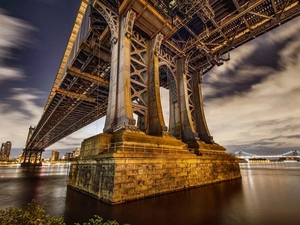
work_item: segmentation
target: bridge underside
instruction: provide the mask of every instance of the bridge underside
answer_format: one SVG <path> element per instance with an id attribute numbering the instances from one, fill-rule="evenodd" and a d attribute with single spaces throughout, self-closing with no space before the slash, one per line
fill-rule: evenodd
<path id="1" fill-rule="evenodd" d="M 159 81 L 157 85 L 167 88 L 174 94 L 172 102 L 176 102 L 182 88 L 188 101 L 185 112 L 189 121 L 190 131 L 186 131 L 182 128 L 178 130 L 177 126 L 187 126 L 172 121 L 168 128 L 162 128 L 187 143 L 191 137 L 185 138 L 185 132 L 193 133 L 206 143 L 213 143 L 206 127 L 201 131 L 205 125 L 205 118 L 201 125 L 197 124 L 198 118 L 194 109 L 199 107 L 194 97 L 199 90 L 192 87 L 193 83 L 202 81 L 192 81 L 193 77 L 204 74 L 216 65 L 221 65 L 224 61 L 229 60 L 229 51 L 236 47 L 299 15 L 299 1 L 269 0 L 258 0 L 254 1 L 240 0 L 202 1 L 198 0 L 188 1 L 158 1 L 154 0 L 116 1 L 92 1 L 93 5 L 88 5 L 88 1 L 83 0 L 78 13 L 64 56 L 43 114 L 39 122 L 26 145 L 25 149 L 43 150 L 72 133 L 106 115 L 110 90 L 112 59 L 112 42 L 120 43 L 119 34 L 120 18 L 126 17 L 126 13 L 131 9 L 135 14 L 133 31 L 148 40 L 153 40 L 160 32 L 163 36 L 159 52 Z M 145 107 L 149 107 L 147 102 L 141 103 L 143 88 L 146 84 L 140 81 L 146 77 L 142 73 L 148 65 L 144 65 L 143 44 L 134 42 L 139 40 L 136 36 L 132 42 L 131 69 L 139 74 L 132 76 L 130 81 L 133 113 L 141 118 L 147 114 Z M 134 122 L 144 131 L 142 127 L 143 119 Z M 179 79 L 182 75 L 186 81 L 183 85 Z M 170 115 L 176 115 L 174 108 L 170 110 Z M 178 60 L 182 60 L 182 64 L 178 66 Z M 180 67 L 186 67 L 179 73 Z"/>
<path id="2" fill-rule="evenodd" d="M 82 142 L 80 160 L 72 163 L 68 183 L 69 187 L 81 190 L 107 202 L 115 204 L 130 200 L 232 179 L 240 177 L 238 159 L 225 153 L 225 148 L 215 143 L 206 123 L 201 90 L 202 76 L 214 66 L 219 66 L 229 59 L 230 50 L 299 15 L 299 1 L 267 0 L 248 1 L 244 0 L 221 0 L 161 1 L 151 0 L 115 1 L 95 0 L 91 1 L 83 0 L 78 13 L 61 65 L 41 119 L 36 128 L 30 131 L 25 149 L 43 150 L 47 147 L 84 126 L 106 115 L 103 133 L 86 139 Z M 165 124 L 161 100 L 160 87 L 168 88 L 169 92 L 169 126 Z"/>

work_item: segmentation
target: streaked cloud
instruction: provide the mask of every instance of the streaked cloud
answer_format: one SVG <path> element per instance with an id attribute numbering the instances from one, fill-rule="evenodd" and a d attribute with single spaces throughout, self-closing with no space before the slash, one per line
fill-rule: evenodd
<path id="1" fill-rule="evenodd" d="M 36 103 L 40 98 L 44 98 L 45 94 L 39 90 L 33 89 L 29 89 L 15 88 L 11 90 L 12 94 L 8 100 L 0 99 L 0 122 L 2 129 L 0 133 L 0 140 L 5 141 L 11 141 L 13 145 L 13 148 L 21 149 L 25 147 L 25 144 L 28 133 L 29 126 L 36 126 L 43 112 L 43 107 L 41 107 Z M 86 138 L 102 132 L 103 128 L 104 120 L 103 118 L 85 127 L 78 131 L 55 144 L 48 149 L 65 149 L 69 148 L 73 149 L 79 147 L 84 138 Z"/>
<path id="2" fill-rule="evenodd" d="M 12 94 L 10 98 L 6 100 L 0 99 L 0 122 L 2 129 L 0 136 L 0 141 L 11 141 L 13 145 L 13 148 L 24 148 L 28 132 L 29 125 L 36 125 L 42 113 L 43 108 L 38 106 L 35 102 L 39 97 L 40 91 L 31 89 L 30 90 L 18 88 L 12 90 Z"/>
<path id="3" fill-rule="evenodd" d="M 271 31 L 252 41 L 247 43 L 231 52 L 231 61 L 225 62 L 222 66 L 213 68 L 208 74 L 204 76 L 204 80 L 203 89 L 207 100 L 226 96 L 246 93 L 251 90 L 252 86 L 261 82 L 272 74 L 285 69 L 287 63 L 297 63 L 299 60 L 295 54 L 300 51 L 298 42 L 300 41 L 298 37 L 300 34 L 300 18 L 296 18 L 288 23 Z"/>
<path id="4" fill-rule="evenodd" d="M 49 147 L 48 150 L 53 150 L 66 149 L 68 148 L 73 150 L 77 147 L 81 147 L 81 142 L 85 139 L 93 136 L 100 133 L 103 133 L 104 124 L 105 120 L 105 117 L 102 118 L 92 123 L 81 129 L 70 135 L 58 142 Z"/>
<path id="5" fill-rule="evenodd" d="M 0 36 L 0 82 L 4 80 L 11 80 L 23 78 L 24 74 L 20 68 L 10 67 L 7 62 L 9 60 L 17 60 L 11 52 L 14 49 L 18 49 L 24 47 L 24 45 L 30 41 L 29 35 L 29 31 L 35 30 L 34 28 L 26 22 L 16 18 L 8 16 L 5 11 L 0 8 L 0 31 L 1 29 Z"/>
<path id="6" fill-rule="evenodd" d="M 300 100 L 299 96 L 300 92 L 300 82 L 296 82 L 300 79 L 300 41 L 297 37 L 299 32 L 300 25 L 299 18 L 281 27 L 276 30 L 266 34 L 260 38 L 245 45 L 245 49 L 249 44 L 253 52 L 249 54 L 242 51 L 233 51 L 231 61 L 227 62 L 226 68 L 214 68 L 211 74 L 208 74 L 207 82 L 204 86 L 204 96 L 208 97 L 205 101 L 206 106 L 205 109 L 206 116 L 211 133 L 214 137 L 215 141 L 228 148 L 229 151 L 246 150 L 253 150 L 284 149 L 299 148 L 300 108 Z M 279 45 L 285 46 L 277 51 L 279 69 L 275 70 L 271 68 L 252 64 L 252 55 L 258 54 L 263 43 L 270 44 L 267 48 L 273 48 Z M 243 69 L 237 70 L 233 77 L 231 73 L 232 70 L 227 68 L 239 68 L 236 64 L 236 59 L 242 64 Z M 245 82 L 249 84 L 245 92 L 239 92 L 240 86 Z M 257 76 L 263 78 L 255 82 L 251 82 Z M 218 87 L 213 86 L 215 81 Z M 219 95 L 220 91 L 225 93 Z M 223 85 L 225 87 L 220 90 Z M 225 94 L 229 92 L 232 94 Z"/>

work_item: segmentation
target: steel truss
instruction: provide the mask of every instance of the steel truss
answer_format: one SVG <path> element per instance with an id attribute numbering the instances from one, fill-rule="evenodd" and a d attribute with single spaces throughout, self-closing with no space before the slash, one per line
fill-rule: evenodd
<path id="1" fill-rule="evenodd" d="M 171 93 L 170 105 L 173 117 L 170 126 L 170 133 L 180 139 L 182 135 L 177 129 L 178 121 L 178 107 L 183 104 L 181 89 L 187 92 L 187 102 L 186 117 L 180 120 L 184 121 L 190 117 L 191 132 L 199 133 L 199 138 L 207 143 L 213 143 L 206 125 L 204 115 L 200 116 L 197 108 L 201 98 L 201 76 L 211 69 L 215 65 L 219 66 L 230 59 L 229 52 L 233 49 L 266 32 L 300 15 L 300 4 L 298 0 L 196 0 L 189 1 L 137 0 L 131 1 L 127 0 L 113 1 L 95 0 L 91 1 L 83 0 L 79 11 L 60 67 L 42 116 L 34 131 L 27 142 L 24 152 L 28 150 L 41 151 L 72 133 L 107 114 L 109 97 L 111 93 L 111 75 L 119 69 L 112 61 L 114 48 L 121 43 L 120 36 L 121 31 L 130 39 L 130 85 L 129 90 L 131 101 L 132 112 L 138 116 L 137 127 L 142 131 L 147 130 L 149 111 L 149 94 L 153 91 L 150 82 L 151 50 L 158 57 L 159 77 L 159 85 L 169 89 Z M 135 123 L 131 118 L 129 123 Z M 200 125 L 199 118 L 203 118 Z M 84 28 L 84 23 L 89 26 Z"/>

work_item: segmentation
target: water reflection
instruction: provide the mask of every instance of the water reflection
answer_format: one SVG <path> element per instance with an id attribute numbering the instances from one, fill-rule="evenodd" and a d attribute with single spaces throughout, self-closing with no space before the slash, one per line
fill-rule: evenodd
<path id="1" fill-rule="evenodd" d="M 109 205 L 76 191 L 66 188 L 66 183 L 68 168 L 64 167 L 18 168 L 0 168 L 1 177 L 0 182 L 0 208 L 11 206 L 23 207 L 34 198 L 41 203 L 46 203 L 46 211 L 52 215 L 58 217 L 63 216 L 68 225 L 75 222 L 84 222 L 96 214 L 101 215 L 104 219 L 117 220 L 120 224 L 127 223 L 134 225 L 147 225 L 151 224 L 162 225 L 174 224 L 179 225 L 183 224 L 196 225 L 233 225 L 237 224 L 250 225 L 262 224 L 267 225 L 285 224 L 298 225 L 300 220 L 299 207 L 300 197 L 299 193 L 300 179 L 300 163 L 285 164 L 281 163 L 267 164 L 241 164 L 242 179 L 197 188 L 140 200 L 114 206 Z"/>
<path id="2" fill-rule="evenodd" d="M 65 209 L 65 218 L 68 224 L 72 224 L 77 221 L 83 222 L 88 220 L 92 215 L 97 214 L 101 215 L 107 219 L 111 220 L 116 219 L 121 223 L 130 223 L 131 225 L 140 224 L 146 225 L 151 224 L 222 224 L 223 217 L 222 215 L 224 210 L 230 203 L 242 190 L 242 180 L 235 180 L 231 182 L 221 183 L 214 185 L 206 186 L 195 189 L 188 190 L 135 201 L 113 206 L 108 205 L 90 197 L 89 199 L 84 195 L 71 189 L 67 189 L 66 205 L 71 205 L 74 207 Z"/>
<path id="3" fill-rule="evenodd" d="M 12 206 L 21 207 L 25 207 L 32 199 L 36 199 L 39 203 L 45 203 L 48 205 L 44 208 L 55 216 L 61 216 L 64 209 L 64 204 L 66 195 L 66 191 L 67 167 L 55 167 L 57 166 L 50 167 L 46 167 L 41 167 L 0 167 L 1 177 L 0 190 L 4 190 L 0 194 L 1 200 L 0 207 L 2 208 Z M 60 201 L 60 204 L 56 205 L 56 201 Z M 60 207 L 59 211 L 55 210 Z"/>
<path id="4" fill-rule="evenodd" d="M 300 222 L 295 218 L 299 218 L 298 212 L 299 202 L 298 187 L 300 183 L 300 163 L 288 163 L 290 164 L 282 163 L 256 163 L 248 165 L 246 170 L 243 164 L 241 165 L 243 178 L 243 198 L 244 206 L 241 210 L 241 212 L 253 225 L 254 223 L 261 224 L 296 224 Z"/>

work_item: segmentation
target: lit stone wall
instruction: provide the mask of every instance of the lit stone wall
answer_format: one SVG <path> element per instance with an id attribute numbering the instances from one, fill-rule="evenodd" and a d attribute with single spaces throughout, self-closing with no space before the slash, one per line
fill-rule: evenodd
<path id="1" fill-rule="evenodd" d="M 72 163 L 69 176 L 68 186 L 79 190 L 111 204 L 116 204 L 131 200 L 137 199 L 199 186 L 239 178 L 241 177 L 237 158 L 227 155 L 215 157 L 201 156 L 197 156 L 193 154 L 159 154 L 137 153 L 127 153 L 106 153 L 97 158 L 86 160 L 77 161 Z"/>

